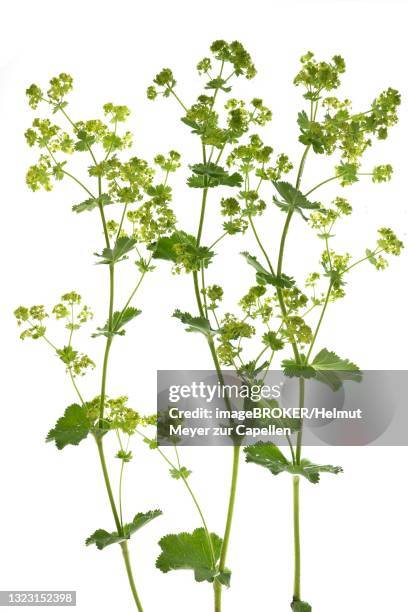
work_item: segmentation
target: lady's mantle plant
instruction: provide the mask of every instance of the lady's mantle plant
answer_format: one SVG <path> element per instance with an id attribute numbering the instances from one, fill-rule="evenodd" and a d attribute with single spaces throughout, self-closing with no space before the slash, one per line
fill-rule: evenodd
<path id="1" fill-rule="evenodd" d="M 385 90 L 361 111 L 353 111 L 351 102 L 334 96 L 346 67 L 344 60 L 337 55 L 329 62 L 317 62 L 312 52 L 301 57 L 301 68 L 293 83 L 304 90 L 305 107 L 298 115 L 299 139 L 303 149 L 297 168 L 284 153 L 274 156 L 272 147 L 265 144 L 257 131 L 271 120 L 272 113 L 258 97 L 248 103 L 230 96 L 234 78 L 242 76 L 252 80 L 256 72 L 251 58 L 240 42 L 215 41 L 211 47 L 212 57 L 205 57 L 196 67 L 205 80 L 203 91 L 190 107 L 181 99 L 172 70 L 165 68 L 157 75 L 147 93 L 150 99 L 173 97 L 183 109 L 182 121 L 198 139 L 201 160 L 192 160 L 187 185 L 202 203 L 197 210 L 197 226 L 194 235 L 180 229 L 154 243 L 154 257 L 172 262 L 174 273 L 185 272 L 192 275 L 197 312 L 192 314 L 177 310 L 174 314 L 190 332 L 199 332 L 206 338 L 220 382 L 225 383 L 221 366 L 234 367 L 247 385 L 262 383 L 267 369 L 286 348 L 290 353 L 280 362 L 285 374 L 299 379 L 299 407 L 304 405 L 305 379 L 316 378 L 337 389 L 344 379 L 359 380 L 361 373 L 357 366 L 324 347 L 315 353 L 317 338 L 329 305 L 344 298 L 347 280 L 352 269 L 366 260 L 381 271 L 388 265 L 387 255 L 399 255 L 403 246 L 390 228 L 380 227 L 376 243 L 356 258 L 350 253 L 336 250 L 334 229 L 352 214 L 352 207 L 342 190 L 368 175 L 376 184 L 391 179 L 392 169 L 388 163 L 367 171 L 362 165 L 363 155 L 375 139 L 384 140 L 396 122 L 400 96 L 393 88 Z M 160 541 L 162 552 L 157 564 L 162 571 L 192 568 L 196 579 L 214 582 L 214 610 L 221 610 L 221 588 L 230 582 L 226 561 L 235 501 L 241 440 L 235 440 L 231 486 L 225 532 L 222 540 L 206 530 L 190 534 L 168 535 Z M 300 476 L 312 483 L 318 483 L 322 472 L 339 473 L 341 467 L 317 465 L 304 458 L 302 452 L 302 421 L 291 422 L 292 436 L 288 437 L 289 458 L 273 442 L 259 443 L 245 448 L 246 460 L 265 467 L 274 475 L 287 471 L 293 478 L 293 507 L 295 562 L 292 608 L 294 612 L 309 612 L 312 606 L 301 599 L 301 576 L 299 494 Z M 224 292 L 221 284 L 207 284 L 208 268 L 217 271 L 216 249 L 227 237 L 251 231 L 258 253 L 242 252 L 243 260 L 254 269 L 254 281 L 239 302 L 240 312 L 219 314 Z M 305 280 L 292 276 L 297 261 L 302 257 L 308 240 L 317 240 L 323 244 L 320 260 Z M 316 185 L 303 187 L 307 160 L 312 155 L 333 159 L 332 172 Z M 291 226 L 294 221 L 304 225 L 304 244 L 291 253 L 289 275 L 285 265 L 285 246 Z M 209 195 L 216 197 L 222 219 L 219 237 L 208 246 L 204 239 L 206 226 L 214 227 L 214 215 L 207 220 Z M 330 183 L 340 185 L 342 192 L 330 200 L 323 188 Z M 278 223 L 282 224 L 280 240 L 275 244 L 267 231 Z M 261 216 L 264 240 L 255 225 Z M 283 180 L 283 175 L 293 172 L 293 179 Z M 239 262 L 233 274 L 239 276 Z"/>
<path id="2" fill-rule="evenodd" d="M 64 294 L 56 305 L 47 311 L 43 305 L 16 308 L 15 315 L 22 330 L 21 337 L 45 341 L 66 369 L 76 400 L 67 407 L 64 414 L 48 434 L 47 441 L 54 441 L 58 449 L 74 445 L 91 436 L 95 440 L 116 531 L 97 529 L 86 541 L 87 545 L 95 544 L 99 550 L 115 543 L 120 544 L 131 589 L 137 610 L 143 609 L 136 587 L 129 558 L 128 541 L 134 533 L 161 513 L 160 509 L 136 514 L 130 522 L 126 523 L 122 495 L 123 471 L 132 458 L 132 441 L 136 432 L 145 437 L 139 429 L 155 424 L 157 418 L 143 416 L 129 406 L 126 395 L 114 398 L 108 395 L 108 367 L 111 348 L 125 333 L 127 328 L 142 312 L 131 304 L 146 274 L 153 269 L 151 262 L 154 251 L 144 248 L 174 230 L 175 218 L 170 206 L 172 191 L 167 178 L 179 167 L 179 156 L 175 152 L 155 157 L 155 164 L 159 171 L 158 179 L 155 169 L 139 157 L 126 155 L 132 144 L 132 134 L 120 128 L 130 114 L 129 108 L 108 103 L 103 106 L 103 119 L 73 120 L 67 110 L 67 96 L 72 89 L 72 78 L 66 73 L 51 79 L 47 93 L 34 84 L 27 89 L 29 105 L 34 109 L 41 107 L 48 115 L 35 118 L 25 135 L 29 146 L 39 149 L 40 155 L 36 164 L 28 169 L 26 180 L 30 189 L 51 191 L 55 183 L 65 180 L 74 181 L 85 199 L 74 204 L 72 209 L 76 215 L 91 214 L 100 225 L 103 244 L 95 254 L 95 262 L 106 268 L 109 287 L 106 321 L 93 329 L 92 355 L 102 346 L 101 359 L 92 358 L 79 348 L 84 339 L 84 331 L 93 318 L 91 309 L 82 303 L 82 297 L 74 291 Z M 118 446 L 119 476 L 117 496 L 113 490 L 104 451 L 104 439 L 107 434 L 115 436 Z M 80 378 L 97 366 L 101 369 L 98 394 L 90 399 L 86 398 L 80 388 Z M 117 270 L 133 279 L 134 287 L 125 303 L 115 306 L 115 293 Z M 62 324 L 66 329 L 66 340 L 62 345 L 53 340 L 53 327 Z M 79 176 L 72 168 L 71 157 L 78 158 L 74 167 L 84 167 Z M 58 118 L 65 122 L 65 128 L 54 122 Z"/>

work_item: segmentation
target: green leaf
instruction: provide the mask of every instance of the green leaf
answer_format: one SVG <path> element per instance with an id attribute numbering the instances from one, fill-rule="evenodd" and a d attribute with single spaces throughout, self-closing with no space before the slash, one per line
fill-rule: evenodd
<path id="1" fill-rule="evenodd" d="M 114 532 L 110 533 L 102 529 L 98 529 L 90 536 L 86 539 L 85 544 L 88 546 L 94 543 L 98 549 L 101 550 L 110 545 L 113 544 L 119 543 L 128 539 L 127 537 L 118 535 L 118 533 Z"/>
<path id="2" fill-rule="evenodd" d="M 301 475 L 305 477 L 310 483 L 317 484 L 320 480 L 320 473 L 327 473 L 338 474 L 344 471 L 340 466 L 324 465 L 318 465 L 313 463 L 306 459 L 302 459 L 300 465 L 293 468 L 292 473 Z"/>
<path id="3" fill-rule="evenodd" d="M 149 249 L 153 251 L 153 258 L 166 260 L 181 265 L 188 272 L 195 270 L 200 270 L 203 265 L 206 268 L 214 256 L 214 252 L 207 247 L 201 245 L 197 246 L 197 242 L 195 237 L 182 231 L 177 231 L 168 237 L 162 237 L 155 243 L 150 245 Z"/>
<path id="4" fill-rule="evenodd" d="M 187 183 L 190 187 L 199 188 L 210 188 L 220 186 L 226 186 L 237 187 L 241 186 L 243 180 L 240 174 L 236 172 L 230 175 L 225 169 L 211 162 L 206 164 L 201 163 L 190 166 L 190 167 L 193 172 L 194 176 L 188 178 Z"/>
<path id="5" fill-rule="evenodd" d="M 313 378 L 316 376 L 316 372 L 315 368 L 310 365 L 305 363 L 306 358 L 304 355 L 300 355 L 302 363 L 298 364 L 296 360 L 292 358 L 283 360 L 281 363 L 284 375 L 290 378 L 295 377 L 309 378 Z"/>
<path id="6" fill-rule="evenodd" d="M 129 524 L 124 525 L 124 531 L 130 536 L 137 531 L 156 518 L 163 514 L 161 510 L 156 509 L 143 513 L 138 513 L 134 516 L 133 521 Z"/>
<path id="7" fill-rule="evenodd" d="M 347 380 L 358 382 L 362 381 L 362 374 L 360 369 L 353 363 L 347 359 L 342 359 L 335 353 L 326 349 L 322 349 L 315 357 L 311 365 L 312 365 L 316 372 L 316 378 L 320 381 L 330 386 L 335 391 L 342 387 L 342 381 Z"/>
<path id="8" fill-rule="evenodd" d="M 310 124 L 310 120 L 306 112 L 304 110 L 300 112 L 299 111 L 297 122 L 299 126 L 302 131 L 307 131 L 309 128 Z"/>
<path id="9" fill-rule="evenodd" d="M 244 449 L 247 462 L 256 464 L 266 468 L 274 475 L 278 475 L 283 472 L 287 472 L 293 475 L 297 475 L 302 476 L 312 483 L 317 484 L 320 480 L 320 473 L 330 473 L 337 474 L 342 472 L 342 468 L 338 466 L 314 464 L 306 459 L 302 459 L 300 463 L 295 465 L 289 462 L 277 446 L 270 442 L 259 442 Z"/>
<path id="10" fill-rule="evenodd" d="M 78 404 L 72 404 L 66 408 L 63 416 L 57 421 L 55 426 L 48 434 L 46 440 L 47 442 L 54 441 L 59 451 L 68 445 L 78 445 L 82 440 L 86 438 L 91 428 L 91 424 L 84 408 Z"/>
<path id="11" fill-rule="evenodd" d="M 111 337 L 115 335 L 119 335 L 121 336 L 125 335 L 125 330 L 122 328 L 133 319 L 141 314 L 141 310 L 133 307 L 129 307 L 122 311 L 114 311 L 112 318 L 112 328 L 113 329 L 109 330 L 109 319 L 102 328 L 97 328 L 97 332 L 95 332 L 91 337 L 96 337 L 102 335 L 106 337 Z"/>
<path id="12" fill-rule="evenodd" d="M 170 237 L 162 237 L 154 244 L 150 245 L 149 249 L 153 251 L 153 258 L 176 262 L 177 258 L 177 254 L 174 248 L 176 244 L 190 244 L 195 247 L 196 241 L 195 237 L 183 231 L 175 231 Z"/>
<path id="13" fill-rule="evenodd" d="M 297 212 L 307 221 L 307 217 L 303 214 L 302 209 L 311 210 L 316 210 L 320 209 L 320 203 L 316 202 L 310 202 L 305 195 L 304 195 L 295 187 L 287 182 L 281 181 L 277 181 L 273 183 L 281 198 L 273 197 L 274 203 L 282 210 L 286 212 L 293 211 Z"/>
<path id="14" fill-rule="evenodd" d="M 101 255 L 95 253 L 96 256 L 101 258 L 103 260 L 97 263 L 101 264 L 114 264 L 125 259 L 126 259 L 126 254 L 132 250 L 136 244 L 136 240 L 132 238 L 126 237 L 119 237 L 113 248 L 104 248 Z"/>
<path id="15" fill-rule="evenodd" d="M 323 348 L 316 356 L 311 364 L 307 363 L 305 355 L 301 355 L 301 363 L 297 363 L 295 359 L 286 359 L 282 361 L 281 365 L 285 376 L 292 377 L 301 377 L 307 379 L 313 378 L 327 385 L 334 391 L 340 389 L 343 381 L 348 380 L 358 382 L 362 381 L 362 373 L 358 367 L 347 359 L 342 359 L 333 352 Z"/>
<path id="16" fill-rule="evenodd" d="M 183 466 L 179 468 L 181 469 L 173 468 L 170 469 L 170 473 L 171 477 L 177 480 L 182 479 L 184 480 L 188 478 L 191 474 L 191 470 L 189 470 L 185 467 Z"/>
<path id="17" fill-rule="evenodd" d="M 307 602 L 301 601 L 293 601 L 291 605 L 292 611 L 295 612 L 312 612 L 312 607 Z"/>
<path id="18" fill-rule="evenodd" d="M 230 92 L 232 88 L 230 86 L 226 86 L 226 80 L 220 77 L 211 80 L 205 85 L 205 89 L 219 89 L 226 93 Z"/>
<path id="19" fill-rule="evenodd" d="M 190 533 L 186 533 L 172 534 L 165 536 L 159 541 L 159 545 L 162 551 L 156 562 L 156 567 L 164 573 L 174 570 L 178 570 L 182 569 L 193 570 L 195 579 L 198 582 L 208 581 L 213 582 L 215 578 L 226 581 L 225 571 L 221 576 L 213 565 L 211 551 L 204 528 L 199 528 Z M 212 532 L 210 535 L 216 563 L 218 561 L 221 553 L 222 539 Z"/>
<path id="20" fill-rule="evenodd" d="M 87 151 L 95 142 L 95 137 L 84 130 L 79 130 L 77 134 L 78 140 L 75 144 L 75 149 L 78 151 Z"/>
<path id="21" fill-rule="evenodd" d="M 336 169 L 336 175 L 341 181 L 341 185 L 345 186 L 353 184 L 359 180 L 358 175 L 359 165 L 356 163 L 345 162 L 341 162 L 340 165 L 336 166 L 335 171 Z"/>
<path id="22" fill-rule="evenodd" d="M 101 194 L 98 198 L 90 198 L 72 207 L 72 210 L 78 213 L 85 211 L 90 211 L 100 206 L 104 206 L 112 204 L 112 200 L 108 194 Z"/>
<path id="23" fill-rule="evenodd" d="M 375 257 L 375 252 L 369 249 L 366 249 L 366 255 L 369 262 L 370 263 L 375 266 L 377 265 L 377 261 Z"/>
<path id="24" fill-rule="evenodd" d="M 276 287 L 283 288 L 288 288 L 292 287 L 295 283 L 294 279 L 284 274 L 277 276 L 273 274 L 264 268 L 259 262 L 256 257 L 251 255 L 247 252 L 242 252 L 241 255 L 246 259 L 247 263 L 253 267 L 256 271 L 256 278 L 259 284 L 265 285 L 266 284 L 270 284 Z"/>
<path id="25" fill-rule="evenodd" d="M 268 469 L 272 474 L 277 475 L 284 471 L 288 471 L 289 462 L 277 446 L 269 442 L 259 442 L 243 449 L 246 455 L 246 461 L 249 463 L 255 463 Z"/>
<path id="26" fill-rule="evenodd" d="M 124 525 L 123 528 L 123 534 L 119 535 L 116 531 L 111 533 L 101 529 L 96 530 L 85 542 L 87 546 L 95 544 L 100 551 L 111 544 L 119 543 L 130 539 L 131 535 L 153 520 L 154 519 L 162 514 L 162 510 L 154 510 L 143 513 L 136 514 L 132 522 Z"/>
<path id="27" fill-rule="evenodd" d="M 217 332 L 211 329 L 209 321 L 204 317 L 195 317 L 190 314 L 186 312 L 182 312 L 178 309 L 173 313 L 173 317 L 177 318 L 184 324 L 188 326 L 186 330 L 188 332 L 199 332 L 203 334 L 208 337 L 214 336 Z"/>
<path id="28" fill-rule="evenodd" d="M 230 587 L 231 577 L 231 571 L 226 569 L 222 572 L 220 572 L 215 576 L 215 580 L 224 586 L 228 587 L 229 588 Z"/>

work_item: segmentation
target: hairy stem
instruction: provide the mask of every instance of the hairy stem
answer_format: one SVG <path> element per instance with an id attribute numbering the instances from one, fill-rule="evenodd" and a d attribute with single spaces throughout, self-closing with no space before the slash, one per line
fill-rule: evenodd
<path id="1" fill-rule="evenodd" d="M 219 567 L 220 572 L 224 571 L 226 562 L 232 524 L 235 502 L 239 466 L 240 446 L 234 446 L 233 453 L 233 461 L 231 481 L 227 514 L 224 536 L 221 549 Z M 206 206 L 208 190 L 208 188 L 203 190 L 199 224 L 196 240 L 196 245 L 199 246 L 201 240 L 204 224 Z M 213 340 L 209 337 L 208 342 L 213 361 L 217 372 L 218 379 L 222 387 L 225 385 L 224 379 Z M 198 272 L 193 272 L 194 288 L 197 305 L 200 315 L 205 317 L 205 313 L 201 297 Z M 214 612 L 221 612 L 222 584 L 216 580 L 214 582 Z M 224 399 L 227 410 L 231 411 L 231 406 L 228 398 L 226 395 Z M 203 147 L 203 162 L 206 163 L 206 152 L 204 144 Z M 222 150 L 217 159 L 217 163 L 222 152 Z"/>
<path id="2" fill-rule="evenodd" d="M 128 578 L 130 586 L 133 596 L 138 612 L 143 612 L 143 607 L 140 600 L 136 587 L 134 579 L 132 570 L 127 541 L 120 543 L 124 560 Z"/>
<path id="3" fill-rule="evenodd" d="M 293 476 L 293 516 L 294 538 L 294 556 L 295 562 L 294 577 L 293 600 L 296 601 L 301 601 L 301 559 L 300 536 L 300 517 L 299 494 L 300 476 Z"/>
<path id="4" fill-rule="evenodd" d="M 105 458 L 103 446 L 103 441 L 101 437 L 97 437 L 96 441 L 105 484 L 111 508 L 118 534 L 122 533 L 122 528 L 119 516 L 113 494 L 108 471 Z"/>
<path id="5" fill-rule="evenodd" d="M 214 570 L 216 566 L 216 559 L 212 540 L 211 535 L 206 522 L 203 512 L 195 494 L 189 484 L 187 479 L 184 475 L 181 470 L 181 466 L 178 452 L 176 446 L 175 449 L 176 454 L 178 467 L 181 478 L 187 490 L 190 495 L 197 510 L 201 519 L 206 536 L 209 545 L 212 561 L 212 566 Z"/>
<path id="6" fill-rule="evenodd" d="M 307 355 L 307 361 L 308 361 L 312 352 L 316 339 L 318 333 L 320 329 L 324 316 L 326 312 L 330 297 L 332 288 L 333 288 L 333 284 L 334 283 L 330 282 L 323 307 L 317 324 L 316 329 L 313 335 Z"/>
<path id="7" fill-rule="evenodd" d="M 299 496 L 300 479 L 299 476 L 293 476 L 293 519 L 294 541 L 294 583 L 293 600 L 296 601 L 301 599 L 301 552 L 300 529 L 300 519 Z M 303 421 L 301 424 L 301 428 L 297 435 L 296 456 L 296 463 L 299 465 L 301 461 L 303 426 Z M 303 408 L 305 400 L 305 382 L 303 378 L 299 378 L 299 408 Z"/>

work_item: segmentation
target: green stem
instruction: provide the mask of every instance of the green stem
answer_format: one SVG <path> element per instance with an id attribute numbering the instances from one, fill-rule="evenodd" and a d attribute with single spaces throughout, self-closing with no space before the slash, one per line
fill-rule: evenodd
<path id="1" fill-rule="evenodd" d="M 296 454 L 296 464 L 299 465 L 301 461 L 302 446 L 303 428 L 303 421 L 301 421 L 301 426 L 300 430 L 297 435 Z M 303 378 L 299 378 L 299 407 L 301 410 L 304 406 L 305 398 L 305 381 Z"/>
<path id="2" fill-rule="evenodd" d="M 106 384 L 108 363 L 110 350 L 113 338 L 112 336 L 108 336 L 106 340 L 105 350 L 102 371 L 101 389 L 100 398 L 100 419 L 102 420 L 104 416 L 104 412 L 106 395 Z M 109 277 L 110 281 L 109 300 L 108 328 L 110 332 L 112 332 L 113 322 L 114 294 L 114 264 L 109 264 Z"/>
<path id="3" fill-rule="evenodd" d="M 220 556 L 219 571 L 224 572 L 230 537 L 234 510 L 239 466 L 240 446 L 234 446 L 233 453 L 233 463 L 227 515 Z M 213 339 L 209 338 L 208 343 L 220 384 L 223 387 L 225 383 Z M 197 247 L 200 243 L 203 229 L 208 189 L 204 189 L 201 206 L 199 226 L 196 241 Z M 214 612 L 221 612 L 222 585 L 218 580 L 214 580 Z M 197 304 L 200 316 L 204 316 L 204 310 L 200 292 L 198 272 L 193 272 L 194 287 Z M 227 410 L 231 411 L 231 405 L 227 394 L 224 399 Z M 205 164 L 206 156 L 205 147 L 203 145 L 203 159 Z M 219 156 L 219 158 L 222 153 L 222 149 Z"/>
<path id="4" fill-rule="evenodd" d="M 306 361 L 308 361 L 312 352 L 316 339 L 316 338 L 321 326 L 330 298 L 331 292 L 333 286 L 333 282 L 330 282 L 323 307 L 318 322 L 316 329 L 312 338 L 312 340 L 308 351 Z"/>
<path id="5" fill-rule="evenodd" d="M 278 277 L 282 274 L 283 258 L 286 238 L 293 213 L 291 210 L 287 215 L 281 239 L 279 253 L 277 271 L 277 275 Z M 287 323 L 287 312 L 284 300 L 282 289 L 278 286 L 276 289 L 279 302 L 282 314 L 283 320 Z M 292 349 L 297 363 L 300 363 L 300 356 L 296 341 L 293 339 L 291 342 Z"/>
<path id="6" fill-rule="evenodd" d="M 72 368 L 69 364 L 68 369 L 69 375 L 73 386 L 80 400 L 82 405 L 84 405 L 84 400 L 76 383 L 75 380 L 72 370 Z"/>
<path id="7" fill-rule="evenodd" d="M 181 100 L 175 92 L 173 88 L 169 88 L 171 93 L 180 105 L 181 105 L 185 112 L 188 112 L 188 108 L 187 107 Z"/>
<path id="8" fill-rule="evenodd" d="M 201 209 L 199 225 L 196 241 L 198 247 L 200 245 L 202 234 L 204 222 L 206 206 L 207 197 L 208 193 L 208 188 L 203 190 L 203 195 Z"/>
<path id="9" fill-rule="evenodd" d="M 109 264 L 109 284 L 110 288 L 109 293 L 109 319 L 108 317 L 109 325 L 109 331 L 113 331 L 113 320 L 114 298 L 114 264 Z"/>
<path id="10" fill-rule="evenodd" d="M 305 150 L 302 156 L 300 164 L 296 182 L 296 189 L 299 189 L 304 169 L 307 156 L 312 145 L 308 145 L 305 149 Z"/>
<path id="11" fill-rule="evenodd" d="M 295 563 L 294 578 L 293 601 L 301 601 L 301 558 L 300 535 L 300 516 L 299 493 L 300 476 L 293 476 L 293 516 L 294 538 L 294 553 Z"/>
<path id="12" fill-rule="evenodd" d="M 116 506 L 113 494 L 109 476 L 106 463 L 103 446 L 103 442 L 101 437 L 96 437 L 96 442 L 103 474 L 105 484 L 112 512 L 117 530 L 120 535 L 122 532 L 122 528 L 118 512 Z"/>
<path id="13" fill-rule="evenodd" d="M 335 176 L 321 182 L 304 194 L 306 197 L 322 186 L 337 179 L 339 177 Z"/>
<path id="14" fill-rule="evenodd" d="M 229 504 L 228 508 L 226 524 L 224 534 L 223 543 L 221 551 L 219 568 L 221 573 L 225 568 L 227 554 L 231 531 L 236 496 L 239 467 L 240 450 L 240 446 L 234 446 L 233 463 L 233 467 L 231 480 Z"/>
<path id="15" fill-rule="evenodd" d="M 120 222 L 116 235 L 116 241 L 120 236 L 120 232 L 121 232 L 124 221 L 128 206 L 128 203 L 126 203 L 123 209 Z"/>
<path id="16" fill-rule="evenodd" d="M 178 453 L 176 446 L 174 447 L 175 449 L 177 459 L 178 467 L 169 459 L 161 449 L 157 446 L 156 448 L 159 454 L 170 467 L 173 470 L 178 470 L 180 473 L 182 481 L 191 497 L 200 517 L 207 539 L 212 558 L 213 564 L 214 569 L 216 565 L 215 551 L 214 551 L 213 544 L 207 524 L 202 510 L 197 498 L 189 484 L 187 480 L 184 476 L 181 471 L 181 466 Z M 144 435 L 140 431 L 136 429 L 136 433 L 144 439 L 146 439 Z"/>
<path id="17" fill-rule="evenodd" d="M 267 262 L 272 275 L 275 275 L 273 266 L 267 253 L 260 239 L 258 234 L 253 220 L 252 215 L 248 215 L 248 218 L 255 238 Z"/>
<path id="18" fill-rule="evenodd" d="M 225 568 L 233 518 L 235 503 L 239 470 L 240 448 L 239 446 L 234 446 L 233 453 L 233 465 L 228 509 L 223 541 L 221 551 L 219 566 L 219 571 L 221 572 L 225 571 Z M 221 612 L 222 598 L 222 584 L 216 580 L 214 582 L 214 612 Z"/>
<path id="19" fill-rule="evenodd" d="M 356 266 L 363 262 L 367 260 L 372 256 L 370 255 L 369 255 L 357 261 L 347 268 L 344 272 L 345 273 L 349 271 Z M 384 249 L 379 249 L 381 250 L 376 249 L 373 253 L 373 256 L 379 255 L 380 253 L 384 252 Z"/>
<path id="20" fill-rule="evenodd" d="M 106 396 L 106 389 L 107 369 L 109 357 L 110 350 L 112 342 L 112 337 L 108 337 L 106 342 L 105 349 L 103 364 L 102 373 L 101 392 L 100 397 L 100 419 L 103 419 L 104 415 L 105 402 Z"/>
<path id="21" fill-rule="evenodd" d="M 103 231 L 107 248 L 110 248 L 110 242 L 109 235 L 107 227 L 106 220 L 104 212 L 104 208 L 99 199 L 98 209 L 99 209 L 101 219 L 103 228 Z M 99 198 L 101 197 L 102 193 L 102 186 L 101 179 L 102 178 L 98 177 L 98 190 Z"/>
<path id="22" fill-rule="evenodd" d="M 294 601 L 301 600 L 301 552 L 300 529 L 299 487 L 300 485 L 300 480 L 299 476 L 294 476 L 293 481 L 293 518 L 294 540 L 294 584 L 293 599 Z M 296 464 L 299 465 L 301 461 L 303 426 L 303 421 L 301 424 L 301 428 L 297 435 L 296 454 Z M 305 382 L 303 378 L 299 378 L 299 407 L 303 409 L 305 401 Z"/>
<path id="23" fill-rule="evenodd" d="M 63 170 L 63 174 L 64 174 L 70 178 L 74 181 L 85 190 L 87 194 L 91 196 L 91 198 L 95 199 L 95 197 L 91 191 L 78 179 L 73 175 L 67 171 L 65 170 Z"/>
<path id="24" fill-rule="evenodd" d="M 132 570 L 127 541 L 120 543 L 124 560 L 128 578 L 130 586 L 138 612 L 143 612 L 143 608 L 137 591 L 134 579 Z"/>
<path id="25" fill-rule="evenodd" d="M 123 476 L 124 471 L 125 461 L 122 460 L 121 463 L 120 473 L 119 484 L 119 492 L 118 490 L 119 498 L 119 508 L 120 522 L 123 529 L 123 517 L 122 496 Z"/>
<path id="26" fill-rule="evenodd" d="M 184 484 L 192 499 L 201 519 L 206 536 L 209 545 L 212 561 L 212 568 L 215 569 L 216 565 L 216 560 L 213 543 L 203 512 L 199 503 L 186 478 L 182 473 L 180 461 L 178 451 L 176 446 L 174 446 L 177 459 L 178 469 Z"/>
<path id="27" fill-rule="evenodd" d="M 225 232 L 210 245 L 209 250 L 211 250 L 222 240 L 228 235 L 228 232 Z"/>

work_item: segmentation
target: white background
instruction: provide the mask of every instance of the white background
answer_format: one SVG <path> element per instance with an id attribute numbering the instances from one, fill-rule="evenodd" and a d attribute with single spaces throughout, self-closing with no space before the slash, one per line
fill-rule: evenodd
<path id="1" fill-rule="evenodd" d="M 114 546 L 102 552 L 84 547 L 83 540 L 97 527 L 113 528 L 94 446 L 90 442 L 60 452 L 43 441 L 46 432 L 73 398 L 62 367 L 42 343 L 19 342 L 12 311 L 18 304 L 54 304 L 61 293 L 76 288 L 95 309 L 97 323 L 105 320 L 106 270 L 94 267 L 92 254 L 102 243 L 95 215 L 73 216 L 70 206 L 83 196 L 65 181 L 50 194 L 29 192 L 24 183 L 25 169 L 35 159 L 22 138 L 34 115 L 26 105 L 24 90 L 32 82 L 44 83 L 53 75 L 65 70 L 76 77 L 71 109 L 74 118 L 92 116 L 105 101 L 128 104 L 133 110 L 131 121 L 137 154 L 147 158 L 176 147 L 189 162 L 199 161 L 196 143 L 178 121 L 179 111 L 171 101 L 147 102 L 144 91 L 154 75 L 166 64 L 174 68 L 183 98 L 192 101 L 200 85 L 193 68 L 215 38 L 240 39 L 253 55 L 259 76 L 239 88 L 241 96 L 261 96 L 274 110 L 274 121 L 266 132 L 273 145 L 298 161 L 301 149 L 297 141 L 296 115 L 303 101 L 292 83 L 300 55 L 311 48 L 322 59 L 341 52 L 348 64 L 342 92 L 355 100 L 355 109 L 363 108 L 383 89 L 392 85 L 403 93 L 401 120 L 389 139 L 367 154 L 367 165 L 392 162 L 396 174 L 391 184 L 360 183 L 347 192 L 357 212 L 338 236 L 339 248 L 358 255 L 374 243 L 376 227 L 390 224 L 407 240 L 406 190 L 408 99 L 406 8 L 398 2 L 238 2 L 172 3 L 154 0 L 150 2 L 9 3 L 0 27 L 1 63 L 2 282 L 1 315 L 2 401 L 0 442 L 1 514 L 0 589 L 77 589 L 79 611 L 133 609 L 118 549 Z M 303 598 L 312 602 L 314 612 L 401 610 L 406 599 L 406 448 L 320 448 L 307 450 L 316 462 L 342 464 L 344 475 L 325 478 L 319 487 L 302 482 Z M 283 476 L 274 479 L 266 470 L 242 464 L 229 560 L 233 573 L 233 588 L 224 595 L 225 611 L 264 610 L 287 611 L 292 586 L 291 481 Z M 194 310 L 191 279 L 171 277 L 165 264 L 148 278 L 138 303 L 144 314 L 113 349 L 109 393 L 128 393 L 135 407 L 148 413 L 155 409 L 155 373 L 157 368 L 210 368 L 209 354 L 201 338 L 184 333 L 177 321 L 169 318 L 175 307 Z M 169 478 L 161 458 L 141 444 L 134 450 L 135 458 L 127 477 L 126 505 L 129 515 L 159 506 L 166 513 L 132 539 L 131 548 L 137 581 L 146 611 L 210 611 L 211 587 L 196 584 L 188 571 L 161 575 L 154 567 L 158 539 L 166 533 L 193 529 L 199 524 L 182 484 Z M 405 254 L 382 275 L 369 266 L 357 268 L 350 282 L 347 299 L 332 307 L 318 343 L 356 361 L 363 368 L 406 368 L 406 286 L 407 258 Z M 223 534 L 231 456 L 230 449 L 183 451 L 183 462 L 193 470 L 191 482 L 203 502 L 211 529 Z M 287 244 L 289 273 L 304 274 L 317 256 L 311 235 L 298 219 Z M 248 285 L 252 274 L 236 267 L 236 253 L 246 247 L 248 238 L 229 241 L 232 251 L 219 248 L 224 268 L 220 276 L 231 295 L 231 306 Z M 197 221 L 198 203 L 184 187 L 186 168 L 176 182 L 175 208 L 181 223 L 192 228 Z M 264 235 L 274 247 L 283 217 L 276 213 L 270 226 L 263 224 Z M 322 173 L 312 162 L 304 182 L 313 185 Z M 93 357 L 100 359 L 102 341 L 85 341 Z M 98 371 L 85 384 L 90 395 L 97 393 Z M 206 243 L 211 242 L 213 228 L 206 228 Z M 328 199 L 339 191 L 326 189 Z M 209 208 L 218 206 L 214 196 Z"/>

